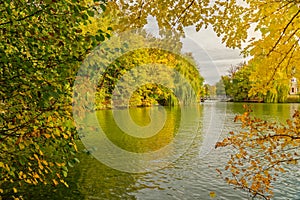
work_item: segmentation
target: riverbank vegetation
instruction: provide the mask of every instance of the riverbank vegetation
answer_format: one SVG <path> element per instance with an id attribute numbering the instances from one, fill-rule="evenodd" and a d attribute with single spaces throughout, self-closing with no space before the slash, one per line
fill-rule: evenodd
<path id="1" fill-rule="evenodd" d="M 224 9 L 218 13 L 223 15 L 214 17 L 222 26 L 215 25 L 215 30 L 220 34 L 224 34 L 223 41 L 230 47 L 242 48 L 242 42 L 248 41 L 248 45 L 244 47 L 242 53 L 246 56 L 252 57 L 243 67 L 239 66 L 236 70 L 236 74 L 231 74 L 223 78 L 230 94 L 232 94 L 235 100 L 242 100 L 251 98 L 263 100 L 265 102 L 285 102 L 288 96 L 290 85 L 290 81 L 293 75 L 299 80 L 300 63 L 299 62 L 299 12 L 299 1 L 248 1 L 243 4 L 236 3 L 235 1 L 227 1 L 229 2 L 218 1 L 220 5 L 224 5 Z M 229 84 L 230 81 L 237 82 L 243 88 L 242 95 L 235 93 L 239 89 Z M 241 79 L 243 73 L 248 75 Z M 251 32 L 256 34 L 249 35 Z"/>
<path id="2" fill-rule="evenodd" d="M 222 76 L 220 81 L 216 84 L 217 88 L 224 88 L 224 91 L 220 90 L 216 92 L 219 95 L 225 95 L 230 98 L 235 102 L 254 102 L 277 103 L 293 102 L 295 103 L 300 102 L 300 94 L 296 94 L 290 95 L 291 85 L 291 79 L 287 76 L 277 78 L 276 83 L 271 86 L 273 90 L 270 90 L 265 93 L 261 90 L 256 93 L 251 93 L 254 88 L 258 77 L 252 77 L 255 72 L 256 74 L 256 69 L 252 66 L 245 63 L 241 63 L 235 66 L 231 66 L 228 71 L 228 75 Z M 299 74 L 292 74 L 297 79 L 295 80 L 299 80 L 300 76 Z"/>
<path id="3" fill-rule="evenodd" d="M 238 69 L 228 80 L 224 78 L 225 85 L 235 83 L 226 89 L 235 96 L 236 100 L 242 100 L 253 97 L 262 98 L 267 102 L 285 101 L 288 82 L 293 74 L 298 78 L 300 69 L 300 50 L 299 46 L 300 36 L 300 5 L 298 1 L 277 1 L 265 0 L 242 1 L 246 4 L 237 4 L 235 0 L 216 0 L 213 4 L 209 0 L 199 1 L 194 0 L 181 2 L 173 0 L 162 3 L 158 1 L 141 2 L 84 0 L 60 1 L 51 0 L 41 1 L 36 0 L 18 1 L 5 0 L 0 3 L 0 51 L 1 55 L 0 62 L 1 85 L 0 96 L 0 195 L 4 198 L 23 198 L 18 195 L 18 189 L 25 185 L 50 184 L 55 185 L 60 184 L 69 185 L 63 180 L 67 175 L 68 167 L 77 162 L 75 141 L 77 137 L 72 116 L 72 88 L 78 68 L 93 49 L 111 36 L 125 31 L 144 27 L 150 15 L 157 20 L 161 40 L 168 40 L 170 30 L 172 39 L 179 43 L 173 44 L 175 48 L 182 49 L 180 40 L 184 35 L 184 27 L 194 26 L 197 31 L 210 25 L 226 45 L 233 48 L 241 48 L 243 55 L 251 57 L 250 61 Z M 198 97 L 208 92 L 202 85 L 204 80 L 197 72 L 194 61 L 190 55 L 179 56 L 166 51 L 154 49 L 139 49 L 117 60 L 108 67 L 105 76 L 100 81 L 98 87 L 96 110 L 110 107 L 112 90 L 120 77 L 134 66 L 154 62 L 168 66 L 181 72 L 190 82 Z M 245 126 L 250 126 L 250 132 L 259 146 L 264 141 L 260 147 L 264 150 L 269 150 L 265 144 L 270 144 L 273 148 L 266 159 L 276 170 L 278 165 L 272 165 L 279 151 L 284 151 L 286 147 L 299 148 L 299 124 L 299 115 L 296 112 L 294 120 L 284 127 L 252 120 L 246 115 L 241 119 Z M 131 106 L 148 106 L 154 104 L 173 105 L 178 103 L 171 91 L 161 85 L 150 84 L 137 88 L 130 101 Z M 249 167 L 247 175 L 253 182 L 253 187 L 240 179 L 244 188 L 250 187 L 252 194 L 270 192 L 268 184 L 271 179 L 268 174 L 262 174 Z M 246 150 L 241 145 L 252 148 L 251 143 L 238 143 L 234 142 L 229 144 L 238 147 L 243 151 L 235 157 L 239 159 L 244 158 Z M 263 127 L 275 133 L 261 139 L 259 127 Z M 247 37 L 250 29 L 255 30 L 259 37 L 252 39 Z M 184 103 L 188 103 L 191 97 L 186 92 Z M 299 155 L 288 155 L 284 158 L 291 160 Z M 174 90 L 182 83 L 179 79 L 174 85 Z M 230 166 L 234 176 L 240 172 Z M 264 185 L 254 184 L 263 179 Z M 242 49 L 244 42 L 248 42 L 246 47 Z M 280 148 L 275 151 L 274 143 Z M 135 61 L 137 65 L 130 65 Z M 228 144 L 224 141 L 223 146 Z"/>
<path id="4" fill-rule="evenodd" d="M 131 106 L 149 106 L 158 104 L 164 106 L 172 106 L 180 104 L 187 104 L 196 103 L 196 99 L 200 99 L 203 92 L 203 79 L 200 75 L 195 63 L 192 57 L 190 57 L 179 55 L 163 50 L 155 49 L 140 49 L 119 58 L 106 69 L 105 75 L 100 78 L 96 96 L 96 109 L 110 108 L 112 107 L 111 98 L 114 92 L 114 105 L 124 107 L 128 104 Z M 182 89 L 182 85 L 184 85 L 187 80 L 191 84 L 195 97 L 191 96 L 193 91 Z M 148 82 L 144 85 L 138 85 L 140 88 L 131 88 L 136 86 L 137 82 Z M 115 91 L 116 86 L 121 79 L 123 86 L 117 87 L 117 91 Z M 139 70 L 138 68 L 146 65 L 146 70 Z M 178 72 L 183 77 L 174 77 L 179 75 L 174 72 Z M 167 86 L 156 84 L 165 82 Z M 181 100 L 178 100 L 176 95 L 182 96 Z M 126 103 L 127 97 L 130 97 L 130 101 Z M 131 95 L 130 91 L 134 91 Z"/>
<path id="5" fill-rule="evenodd" d="M 1 117 L 0 138 L 0 192 L 1 198 L 23 198 L 18 195 L 19 188 L 23 188 L 27 185 L 50 184 L 55 186 L 59 184 L 68 185 L 64 180 L 68 173 L 68 167 L 79 161 L 76 157 L 77 148 L 75 141 L 77 137 L 72 116 L 72 88 L 78 69 L 91 50 L 112 35 L 112 30 L 117 31 L 129 29 L 131 24 L 137 28 L 142 27 L 147 23 L 146 18 L 151 10 L 146 10 L 144 19 L 140 21 L 132 20 L 129 24 L 123 22 L 127 20 L 128 14 L 121 13 L 127 9 L 119 9 L 119 5 L 115 2 L 95 1 L 90 0 L 82 1 L 5 1 L 1 2 L 0 24 L 1 40 L 0 46 L 1 56 L 0 64 L 1 86 L 0 113 Z M 127 70 L 133 67 L 131 63 L 144 64 L 155 62 L 168 65 L 179 71 L 187 78 L 194 89 L 200 95 L 203 80 L 195 66 L 192 57 L 188 55 L 184 57 L 164 51 L 145 49 L 141 49 L 130 55 L 124 56 L 108 67 L 106 75 L 99 86 L 99 91 L 96 98 L 101 98 L 96 104 L 101 108 L 106 107 L 105 102 L 118 78 Z M 137 106 L 143 106 L 158 103 L 162 105 L 176 104 L 176 99 L 170 91 L 160 85 L 150 84 L 138 89 L 134 94 L 131 103 Z M 130 7 L 132 13 L 142 13 L 138 8 Z M 190 98 L 187 94 L 184 100 L 187 104 Z M 181 84 L 180 79 L 174 86 L 174 90 L 176 85 Z M 124 1 L 122 6 L 127 5 Z"/>
<path id="6" fill-rule="evenodd" d="M 72 85 L 79 66 L 89 50 L 109 36 L 109 30 L 104 30 L 96 37 L 91 34 L 81 34 L 80 24 L 86 24 L 89 17 L 93 16 L 105 9 L 105 4 L 100 2 L 84 1 L 2 1 L 0 11 L 0 55 L 0 72 L 1 76 L 0 83 L 0 164 L 0 199 L 23 198 L 18 195 L 18 190 L 26 185 L 49 184 L 55 185 L 60 184 L 69 185 L 63 180 L 67 175 L 68 167 L 79 161 L 75 155 L 77 148 L 75 143 L 76 133 L 72 117 Z"/>

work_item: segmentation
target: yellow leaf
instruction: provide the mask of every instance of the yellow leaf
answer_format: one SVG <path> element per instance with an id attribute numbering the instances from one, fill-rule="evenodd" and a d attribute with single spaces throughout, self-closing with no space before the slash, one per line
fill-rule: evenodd
<path id="1" fill-rule="evenodd" d="M 17 190 L 14 186 L 13 191 L 15 193 L 17 193 Z"/>
<path id="2" fill-rule="evenodd" d="M 36 173 L 34 173 L 33 176 L 33 178 L 40 178 L 38 174 Z"/>
<path id="3" fill-rule="evenodd" d="M 45 160 L 42 160 L 42 162 L 46 167 L 48 164 L 49 163 Z"/>
<path id="4" fill-rule="evenodd" d="M 74 142 L 74 148 L 76 152 L 78 151 L 77 146 Z"/>
<path id="5" fill-rule="evenodd" d="M 54 179 L 52 180 L 55 186 L 59 185 L 58 184 L 58 182 Z"/>
<path id="6" fill-rule="evenodd" d="M 19 143 L 19 147 L 21 151 L 22 150 L 25 148 L 25 145 L 21 143 Z"/>
<path id="7" fill-rule="evenodd" d="M 279 168 L 280 173 L 281 172 L 285 172 L 285 170 L 283 168 Z"/>
<path id="8" fill-rule="evenodd" d="M 42 164 L 39 164 L 39 169 L 43 170 L 44 168 Z"/>
<path id="9" fill-rule="evenodd" d="M 30 184 L 33 182 L 29 179 L 27 179 L 24 181 Z"/>
<path id="10" fill-rule="evenodd" d="M 216 193 L 214 192 L 210 192 L 210 198 L 215 198 L 216 197 Z"/>
<path id="11" fill-rule="evenodd" d="M 38 155 L 36 154 L 34 154 L 34 157 L 37 158 L 35 159 L 39 161 Z"/>

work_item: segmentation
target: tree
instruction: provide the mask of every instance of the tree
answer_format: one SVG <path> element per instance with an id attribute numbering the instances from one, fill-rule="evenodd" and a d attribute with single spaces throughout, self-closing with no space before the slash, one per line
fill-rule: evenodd
<path id="1" fill-rule="evenodd" d="M 205 98 L 209 97 L 210 98 L 215 98 L 216 96 L 216 87 L 214 85 L 204 84 L 204 88 L 203 93 L 201 96 Z"/>
<path id="2" fill-rule="evenodd" d="M 226 96 L 226 92 L 224 82 L 222 79 L 224 78 L 222 77 L 215 85 L 216 91 L 216 95 L 219 96 Z"/>
<path id="3" fill-rule="evenodd" d="M 125 1 L 116 1 L 111 4 L 119 10 L 117 14 L 119 20 L 117 29 L 123 31 L 127 29 L 142 27 L 146 24 L 148 15 L 153 16 L 157 21 L 162 36 L 168 29 L 173 31 L 173 36 L 179 38 L 184 35 L 183 26 L 195 26 L 197 30 L 204 27 L 211 25 L 216 33 L 221 37 L 223 42 L 229 47 L 242 49 L 243 41 L 250 45 L 243 49 L 243 54 L 246 56 L 250 55 L 254 58 L 247 63 L 253 67 L 253 72 L 250 76 L 250 81 L 254 83 L 249 92 L 249 96 L 258 96 L 263 98 L 269 102 L 284 101 L 287 85 L 287 81 L 291 76 L 291 70 L 294 66 L 300 71 L 299 54 L 299 1 L 275 1 L 271 0 L 263 1 L 256 0 L 252 1 L 243 0 L 238 3 L 234 0 L 218 0 L 213 3 L 207 0 L 199 2 L 199 1 L 192 0 L 178 3 L 175 1 L 169 1 L 162 3 L 159 1 L 152 1 L 148 2 L 140 1 L 134 1 L 130 4 Z M 255 30 L 261 37 L 256 39 L 250 38 L 248 34 L 250 30 Z"/>
<path id="4" fill-rule="evenodd" d="M 187 80 L 190 83 L 198 99 L 201 92 L 203 83 L 203 79 L 196 68 L 196 64 L 192 57 L 185 56 L 181 56 L 165 50 L 152 48 L 144 48 L 135 50 L 123 55 L 118 58 L 106 68 L 99 82 L 96 95 L 97 97 L 97 109 L 103 108 L 105 103 L 106 107 L 111 107 L 110 98 L 116 89 L 117 97 L 118 105 L 126 106 L 126 98 L 131 95 L 132 89 L 136 90 L 132 95 L 130 101 L 130 106 L 149 106 L 156 103 L 163 105 L 175 105 L 179 103 L 185 104 L 194 103 L 190 91 L 183 89 Z M 144 40 L 154 39 L 149 36 L 146 38 L 141 37 L 139 42 L 143 44 L 148 42 Z M 136 35 L 131 35 L 129 41 L 133 39 L 136 43 L 138 40 Z M 94 59 L 99 60 L 98 64 L 104 61 L 106 58 L 91 58 Z M 176 94 L 182 97 L 180 102 L 176 100 Z M 146 79 L 150 83 L 146 85 L 142 84 Z M 160 42 L 159 38 L 151 42 Z M 181 76 L 177 76 L 174 70 L 176 70 Z M 120 80 L 122 80 L 122 85 L 118 86 Z M 141 84 L 139 88 L 135 88 L 137 84 Z M 121 46 L 116 48 L 126 48 Z M 109 47 L 113 49 L 117 47 Z"/>
<path id="5" fill-rule="evenodd" d="M 176 37 L 179 40 L 181 36 L 184 36 L 184 32 L 183 28 L 187 26 L 195 25 L 198 31 L 204 25 L 208 25 L 209 21 L 208 17 L 210 14 L 211 5 L 210 7 L 210 0 L 196 1 L 197 0 L 183 1 L 172 0 L 164 1 L 157 0 L 151 1 L 139 1 L 135 0 L 130 2 L 122 0 L 120 1 L 114 1 L 108 5 L 118 9 L 117 18 L 119 22 L 117 27 L 115 27 L 115 30 L 120 30 L 121 32 L 127 29 L 131 29 L 142 28 L 147 22 L 147 17 L 152 16 L 157 20 L 161 36 L 167 33 L 172 30 L 173 32 L 172 38 Z"/>
<path id="6" fill-rule="evenodd" d="M 210 0 L 200 1 L 137 1 L 110 1 L 107 8 L 103 2 L 83 1 L 56 1 L 52 0 L 40 1 L 17 1 L 5 0 L 0 3 L 1 7 L 0 29 L 1 77 L 1 107 L 0 164 L 1 176 L 0 180 L 1 192 L 9 182 L 16 182 L 20 185 L 28 183 L 36 184 L 40 182 L 57 184 L 62 181 L 67 172 L 66 163 L 73 157 L 72 153 L 76 148 L 73 138 L 75 133 L 70 112 L 71 106 L 71 87 L 79 65 L 89 50 L 108 37 L 106 26 L 112 22 L 114 30 L 121 32 L 125 30 L 143 27 L 147 22 L 149 14 L 157 19 L 161 34 L 166 40 L 171 37 L 179 39 L 184 35 L 183 26 L 195 25 L 197 30 L 204 26 L 211 24 L 227 45 L 231 47 L 241 47 L 241 42 L 247 39 L 247 31 L 251 26 L 256 26 L 257 30 L 261 32 L 262 38 L 251 42 L 243 53 L 254 56 L 250 62 L 256 72 L 251 75 L 250 80 L 256 82 L 250 93 L 266 95 L 268 91 L 273 94 L 272 85 L 280 77 L 289 76 L 291 67 L 299 68 L 299 1 L 247 1 L 249 6 L 236 5 L 236 1 L 217 0 L 212 5 Z M 99 26 L 99 21 L 92 18 L 96 11 L 100 11 L 98 17 L 102 13 L 106 20 L 106 25 L 101 26 L 101 30 L 97 30 Z M 16 192 L 17 188 L 12 189 L 6 186 L 8 192 Z M 278 81 L 277 87 L 281 89 L 282 81 Z M 48 151 L 54 153 L 50 155 L 43 154 Z M 172 34 L 166 34 L 168 30 L 172 30 Z"/>
<path id="7" fill-rule="evenodd" d="M 277 122 L 269 122 L 250 116 L 251 110 L 249 107 L 244 107 L 247 111 L 242 115 L 236 116 L 235 121 L 237 122 L 241 122 L 242 130 L 239 132 L 230 132 L 230 135 L 216 144 L 216 148 L 230 146 L 236 149 L 225 167 L 225 172 L 218 169 L 218 171 L 221 175 L 228 183 L 246 191 L 252 194 L 254 197 L 259 196 L 269 200 L 273 195 L 272 187 L 272 182 L 274 182 L 279 173 L 284 173 L 287 165 L 296 165 L 300 159 L 299 151 L 300 131 L 300 115 L 299 111 L 296 111 L 293 116 L 292 120 L 288 119 L 285 125 Z"/>
<path id="8" fill-rule="evenodd" d="M 249 99 L 250 98 L 249 93 L 250 90 L 252 86 L 252 84 L 249 79 L 249 77 L 251 73 L 251 66 L 242 63 L 236 66 L 232 66 L 229 71 L 229 75 L 227 76 L 222 76 L 221 80 L 224 85 L 225 91 L 228 96 L 232 97 L 234 101 L 245 101 Z"/>
<path id="9" fill-rule="evenodd" d="M 214 12 L 211 19 L 214 29 L 226 44 L 227 46 L 235 48 L 235 47 L 242 48 L 242 42 L 248 42 L 248 46 L 243 49 L 244 56 L 253 56 L 248 64 L 254 67 L 253 72 L 250 77 L 250 80 L 253 84 L 249 94 L 253 96 L 259 95 L 268 98 L 268 99 L 280 96 L 286 91 L 287 80 L 291 78 L 291 71 L 294 66 L 300 71 L 299 43 L 300 41 L 300 5 L 299 1 L 275 1 L 271 0 L 263 1 L 256 0 L 250 1 L 245 1 L 238 3 L 234 0 L 224 1 L 226 0 L 217 0 L 214 6 Z M 261 37 L 255 38 L 249 38 L 249 29 L 255 30 Z"/>
<path id="10" fill-rule="evenodd" d="M 248 42 L 247 47 L 243 49 L 244 56 L 252 56 L 248 64 L 254 67 L 249 79 L 252 84 L 249 94 L 251 96 L 258 96 L 263 97 L 267 102 L 284 101 L 291 75 L 291 70 L 295 67 L 298 71 L 300 67 L 299 50 L 300 5 L 300 1 L 274 1 L 270 0 L 264 1 L 255 0 L 251 1 L 243 1 L 243 4 L 239 4 L 234 0 L 225 1 L 221 0 L 216 2 L 214 15 L 212 18 L 214 30 L 222 37 L 227 46 L 242 48 L 242 42 Z M 221 174 L 229 183 L 246 190 L 250 192 L 254 195 L 261 195 L 269 199 L 271 192 L 271 183 L 275 175 L 271 175 L 271 171 L 281 172 L 285 169 L 281 166 L 287 163 L 295 163 L 299 158 L 298 153 L 293 151 L 299 150 L 299 112 L 295 113 L 293 121 L 288 121 L 286 125 L 270 122 L 266 122 L 250 117 L 248 111 L 244 115 L 236 118 L 237 120 L 241 120 L 244 128 L 248 128 L 247 131 L 243 131 L 236 133 L 231 132 L 231 136 L 218 143 L 216 147 L 223 146 L 231 146 L 237 149 L 236 153 L 232 155 L 226 167 L 228 174 Z M 249 29 L 255 30 L 261 37 L 249 39 Z"/>
<path id="11" fill-rule="evenodd" d="M 71 115 L 72 99 L 72 84 L 79 65 L 89 50 L 107 37 L 104 30 L 95 34 L 82 34 L 81 24 L 89 24 L 88 19 L 106 6 L 102 3 L 91 1 L 15 1 L 5 0 L 0 3 L 0 52 L 1 56 L 0 81 L 1 86 L 0 93 L 1 98 L 0 107 L 0 195 L 4 197 L 11 196 L 17 196 L 18 188 L 28 184 L 35 185 L 39 183 L 56 185 L 60 183 L 67 185 L 63 178 L 67 176 L 68 166 L 79 160 L 73 154 L 78 150 L 74 141 L 75 134 L 74 125 Z"/>

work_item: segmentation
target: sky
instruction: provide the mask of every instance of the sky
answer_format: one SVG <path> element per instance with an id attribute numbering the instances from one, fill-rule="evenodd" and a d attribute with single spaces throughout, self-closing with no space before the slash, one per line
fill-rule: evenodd
<path id="1" fill-rule="evenodd" d="M 182 40 L 183 42 L 183 51 L 192 52 L 194 58 L 199 66 L 201 75 L 206 79 L 206 83 L 213 84 L 217 82 L 222 75 L 226 75 L 228 70 L 230 66 L 239 64 L 245 60 L 240 53 L 240 50 L 227 48 L 224 43 L 222 44 L 221 40 L 214 32 L 210 27 L 207 29 L 203 29 L 197 32 L 196 32 L 194 27 L 185 27 L 186 38 Z"/>
<path id="2" fill-rule="evenodd" d="M 227 74 L 228 69 L 233 65 L 233 66 L 245 61 L 245 59 L 240 54 L 240 50 L 227 48 L 221 41 L 214 32 L 210 26 L 208 29 L 203 29 L 197 32 L 193 26 L 187 27 L 184 30 L 186 34 L 186 38 L 182 39 L 183 45 L 183 52 L 192 52 L 194 59 L 195 59 L 200 70 L 200 74 L 204 77 L 206 83 L 213 85 L 215 83 L 220 80 L 220 77 Z M 159 34 L 158 33 L 158 26 L 155 18 L 148 16 L 148 23 L 145 27 L 145 29 L 155 35 Z"/>

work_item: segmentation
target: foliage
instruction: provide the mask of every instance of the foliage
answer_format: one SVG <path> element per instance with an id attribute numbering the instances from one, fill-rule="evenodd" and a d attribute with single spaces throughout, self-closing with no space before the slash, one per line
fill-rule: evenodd
<path id="1" fill-rule="evenodd" d="M 149 106 L 154 104 L 169 105 L 174 105 L 180 103 L 189 104 L 193 102 L 194 97 L 190 96 L 192 92 L 184 89 L 186 80 L 191 85 L 198 98 L 202 94 L 203 86 L 203 79 L 200 75 L 195 62 L 190 54 L 178 55 L 163 48 L 165 46 L 171 45 L 176 53 L 181 47 L 181 43 L 173 44 L 167 39 L 156 38 L 148 34 L 144 30 L 139 30 L 139 33 L 124 33 L 123 37 L 127 38 L 125 44 L 114 37 L 109 44 L 104 43 L 93 51 L 92 55 L 88 57 L 85 62 L 87 73 L 93 74 L 92 70 L 96 68 L 101 71 L 101 76 L 95 76 L 100 80 L 95 80 L 98 84 L 95 97 L 96 109 L 112 108 L 112 93 L 116 98 L 114 104 L 120 106 L 127 106 L 126 100 L 130 94 L 130 106 Z M 148 80 L 150 84 L 142 85 L 137 85 L 140 87 L 133 90 L 136 91 L 131 95 L 130 91 L 138 84 L 144 82 L 141 80 Z M 178 102 L 175 96 L 177 93 L 182 97 L 181 102 Z M 176 77 L 175 69 L 182 77 Z M 161 47 L 153 48 L 150 46 L 163 46 Z M 120 82 L 122 82 L 122 86 L 119 87 Z M 164 85 L 157 83 L 166 83 Z"/>
<path id="2" fill-rule="evenodd" d="M 73 158 L 72 152 L 76 152 L 76 147 L 73 141 L 74 133 L 73 124 L 70 112 L 71 106 L 71 89 L 74 77 L 79 65 L 89 50 L 109 36 L 111 28 L 107 27 L 111 25 L 116 31 L 121 32 L 130 29 L 143 27 L 147 22 L 149 14 L 157 19 L 161 34 L 166 41 L 169 37 L 180 39 L 184 34 L 183 27 L 193 25 L 198 29 L 211 23 L 217 34 L 223 37 L 223 41 L 230 47 L 242 47 L 242 42 L 247 40 L 247 32 L 252 25 L 261 34 L 261 38 L 250 42 L 249 46 L 245 49 L 244 54 L 253 56 L 249 63 L 254 71 L 248 79 L 253 84 L 249 92 L 250 96 L 260 95 L 273 101 L 283 95 L 287 89 L 286 84 L 289 79 L 293 67 L 300 68 L 299 38 L 300 22 L 299 1 L 263 1 L 257 0 L 245 1 L 249 6 L 237 4 L 235 0 L 217 0 L 212 4 L 210 0 L 198 1 L 157 1 L 110 1 L 107 6 L 102 2 L 67 0 L 56 1 L 52 0 L 38 1 L 33 0 L 25 1 L 4 0 L 0 4 L 0 41 L 1 85 L 0 94 L 1 98 L 0 107 L 0 193 L 17 193 L 17 187 L 27 184 L 36 184 L 40 182 L 56 185 L 60 182 L 64 183 L 63 177 L 67 175 L 67 161 Z M 146 97 L 160 93 L 164 88 L 154 85 L 145 87 L 150 90 Z M 195 70 L 185 66 L 181 68 L 189 80 L 193 80 Z M 106 100 L 110 87 L 100 91 L 95 99 Z M 200 93 L 201 78 L 192 82 Z M 119 76 L 111 76 L 105 81 L 112 81 L 112 86 Z M 12 189 L 7 183 L 19 183 Z M 142 58 L 141 52 L 136 52 L 138 60 Z M 169 29 L 173 31 L 171 35 L 166 35 Z M 161 57 L 171 55 L 163 52 Z M 187 65 L 179 59 L 178 64 Z M 168 44 L 177 48 L 182 48 L 174 44 Z M 128 60 L 124 59 L 122 64 L 127 64 Z M 112 69 L 107 75 L 113 75 Z M 133 101 L 141 100 L 136 97 Z M 138 96 L 143 96 L 137 91 Z"/>
<path id="3" fill-rule="evenodd" d="M 217 34 L 228 47 L 243 49 L 243 54 L 252 58 L 248 64 L 254 68 L 249 79 L 253 84 L 249 92 L 249 96 L 254 97 L 258 96 L 265 99 L 268 102 L 285 101 L 288 81 L 291 77 L 291 71 L 294 66 L 300 71 L 299 34 L 300 18 L 299 1 L 277 1 L 269 0 L 265 1 L 255 0 L 251 1 L 247 0 L 239 1 L 234 0 L 198 1 L 193 0 L 189 1 L 155 1 L 146 2 L 142 1 L 112 1 L 109 6 L 118 10 L 115 14 L 116 22 L 115 30 L 122 31 L 130 29 L 143 27 L 147 22 L 147 18 L 150 16 L 154 17 L 157 21 L 161 36 L 176 38 L 179 40 L 184 34 L 183 28 L 187 26 L 193 26 L 198 30 L 204 27 L 211 25 Z M 172 31 L 172 35 L 163 35 L 170 30 Z M 252 37 L 251 32 L 254 32 L 257 37 Z"/>
<path id="4" fill-rule="evenodd" d="M 237 47 L 242 49 L 245 44 L 249 45 L 242 51 L 245 56 L 253 56 L 249 63 L 253 71 L 250 75 L 249 80 L 252 84 L 248 97 L 254 97 L 261 98 L 268 102 L 284 102 L 286 99 L 292 67 L 296 67 L 300 71 L 299 54 L 299 14 L 299 1 L 261 1 L 257 0 L 251 1 L 219 0 L 212 2 L 207 0 L 199 2 L 194 0 L 188 1 L 173 1 L 151 1 L 147 2 L 141 1 L 116 1 L 110 2 L 109 7 L 117 9 L 114 13 L 116 25 L 114 26 L 115 30 L 122 31 L 134 28 L 141 28 L 147 23 L 147 19 L 150 15 L 155 18 L 158 24 L 161 36 L 176 38 L 179 40 L 184 34 L 183 28 L 186 26 L 195 26 L 196 30 L 211 25 L 218 36 L 222 37 L 222 41 L 229 47 Z M 247 99 L 245 93 L 246 87 L 242 94 L 238 99 Z M 254 31 L 258 38 L 251 38 L 250 31 Z M 173 31 L 172 35 L 164 35 L 169 30 Z"/>
<path id="5" fill-rule="evenodd" d="M 204 89 L 201 91 L 203 91 L 201 95 L 201 97 L 206 97 L 215 98 L 216 96 L 216 87 L 214 85 L 204 84 Z"/>
<path id="6" fill-rule="evenodd" d="M 236 187 L 250 192 L 254 196 L 260 196 L 269 199 L 272 195 L 272 182 L 276 180 L 276 176 L 280 173 L 285 172 L 286 165 L 296 165 L 300 159 L 299 151 L 300 145 L 300 111 L 295 111 L 292 120 L 288 119 L 285 124 L 277 122 L 269 122 L 250 116 L 251 109 L 246 106 L 244 107 L 248 110 L 242 115 L 236 116 L 235 121 L 237 122 L 241 122 L 242 129 L 239 133 L 231 132 L 229 136 L 216 144 L 216 148 L 232 146 L 237 150 L 232 154 L 230 159 L 225 167 L 225 172 L 218 171 L 227 182 Z"/>
<path id="7" fill-rule="evenodd" d="M 79 160 L 73 156 L 77 149 L 74 140 L 74 128 L 71 113 L 72 99 L 71 101 L 73 79 L 79 65 L 89 49 L 96 45 L 107 36 L 103 31 L 97 35 L 83 34 L 79 24 L 89 24 L 88 19 L 106 6 L 102 3 L 90 1 L 15 1 L 5 0 L 0 3 L 0 52 L 1 56 L 0 61 L 1 65 L 0 72 L 1 76 L 0 81 L 1 86 L 0 97 L 0 196 L 17 196 L 18 189 L 27 184 L 37 185 L 39 183 L 56 185 L 60 183 L 67 185 L 64 180 L 67 175 L 68 167 Z"/>
<path id="8" fill-rule="evenodd" d="M 214 5 L 215 9 L 211 19 L 214 29 L 217 33 L 229 47 L 235 47 L 242 48 L 242 42 L 247 42 L 248 46 L 243 51 L 245 56 L 252 56 L 248 64 L 254 67 L 249 80 L 254 83 L 248 95 L 253 96 L 258 95 L 264 97 L 269 102 L 277 101 L 282 101 L 285 99 L 280 99 L 281 95 L 285 93 L 287 89 L 287 82 L 291 77 L 294 66 L 298 72 L 300 69 L 300 55 L 299 51 L 300 33 L 300 5 L 299 1 L 278 1 L 268 0 L 264 1 L 256 0 L 251 1 L 247 0 L 243 0 L 242 3 L 234 0 L 217 0 Z M 250 38 L 248 33 L 252 31 L 259 37 Z"/>
<path id="9" fill-rule="evenodd" d="M 232 67 L 229 71 L 230 74 L 227 76 L 222 76 L 221 80 L 224 85 L 224 90 L 225 88 L 226 95 L 233 98 L 234 101 L 245 101 L 249 99 L 249 92 L 251 88 L 252 85 L 249 79 L 249 77 L 251 73 L 251 67 L 248 65 L 243 64 L 239 64 L 239 65 Z"/>
<path id="10" fill-rule="evenodd" d="M 116 17 L 119 25 L 114 29 L 122 31 L 130 29 L 142 28 L 147 22 L 147 18 L 150 16 L 154 17 L 157 21 L 159 28 L 160 35 L 168 35 L 168 31 L 173 31 L 172 36 L 173 40 L 175 38 L 180 39 L 180 36 L 184 36 L 184 32 L 183 28 L 187 26 L 195 25 L 198 31 L 204 25 L 208 25 L 209 21 L 208 16 L 210 16 L 211 10 L 211 4 L 210 0 L 205 0 L 199 1 L 193 0 L 189 1 L 177 0 L 159 1 L 161 0 L 145 1 L 136 1 L 138 0 L 128 1 L 123 0 L 119 1 L 114 1 L 108 5 L 119 9 Z"/>
<path id="11" fill-rule="evenodd" d="M 257 100 L 269 103 L 280 102 L 286 102 L 289 93 L 290 83 L 290 79 L 283 74 L 275 80 L 270 88 L 265 94 L 261 90 L 255 94 L 251 92 L 255 85 L 257 80 L 251 77 L 255 72 L 255 67 L 249 64 L 242 63 L 236 66 L 232 66 L 229 70 L 229 75 L 221 77 L 221 80 L 224 85 L 226 94 L 234 100 L 232 101 L 238 101 Z"/>
<path id="12" fill-rule="evenodd" d="M 216 95 L 221 96 L 225 96 L 226 94 L 224 82 L 222 79 L 222 77 L 215 85 L 216 91 Z"/>
<path id="13" fill-rule="evenodd" d="M 199 94 L 202 89 L 203 78 L 200 76 L 198 71 L 195 67 L 195 63 L 191 63 L 182 57 L 163 50 L 147 48 L 149 49 L 139 49 L 123 56 L 117 59 L 116 62 L 109 66 L 100 82 L 101 82 L 98 91 L 100 94 L 104 94 L 101 90 L 106 90 L 106 100 L 110 100 L 110 97 L 117 83 L 126 72 L 133 69 L 123 82 L 126 82 L 117 91 L 120 96 L 118 105 L 126 105 L 126 103 L 122 101 L 122 96 L 127 94 L 131 87 L 135 85 L 138 80 L 149 79 L 149 73 L 152 78 L 152 84 L 142 85 L 132 94 L 130 101 L 130 106 L 149 106 L 158 103 L 162 105 L 174 105 L 176 100 L 173 92 L 178 93 L 177 89 L 180 89 L 184 82 L 179 78 L 176 78 L 174 73 L 170 74 L 170 69 L 175 69 L 190 82 L 196 93 Z M 187 104 L 192 99 L 189 95 L 188 91 L 182 90 L 181 94 L 184 98 L 182 103 Z M 147 71 L 132 68 L 147 65 Z M 168 88 L 154 83 L 164 82 L 171 87 Z M 101 105 L 101 100 L 96 103 Z M 165 67 L 158 67 L 162 65 Z"/>

